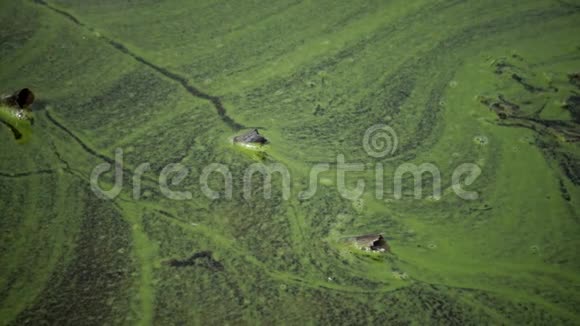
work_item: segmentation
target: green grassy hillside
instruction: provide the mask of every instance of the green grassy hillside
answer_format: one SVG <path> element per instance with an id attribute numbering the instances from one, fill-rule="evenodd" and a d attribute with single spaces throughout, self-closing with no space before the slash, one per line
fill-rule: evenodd
<path id="1" fill-rule="evenodd" d="M 31 139 L 25 145 L 15 141 L 11 130 L 0 123 L 0 325 L 83 325 L 329 324 L 423 325 L 428 324 L 577 324 L 580 317 L 580 126 L 578 100 L 580 93 L 580 2 L 569 0 L 491 1 L 240 1 L 100 1 L 38 0 L 34 1 L 0 1 L 0 94 L 28 86 L 36 95 Z M 243 198 L 243 175 L 254 163 L 283 164 L 291 174 L 291 197 L 285 200 L 280 176 L 274 176 L 271 199 L 264 198 L 256 175 L 251 199 Z M 432 181 L 424 174 L 424 198 L 413 197 L 411 177 L 406 175 L 401 199 L 393 191 L 397 168 L 406 163 L 432 163 L 441 172 L 441 199 L 431 192 Z M 96 165 L 114 162 L 116 148 L 123 151 L 123 189 L 112 201 L 100 198 L 91 190 L 90 177 Z M 398 143 L 392 156 L 376 158 L 367 154 L 362 141 L 368 127 L 386 123 L 396 132 Z M 337 154 L 349 162 L 364 163 L 365 171 L 347 173 L 347 186 L 364 179 L 367 191 L 357 200 L 344 199 L 337 190 Z M 211 187 L 222 192 L 220 199 L 209 199 L 199 186 L 204 167 L 214 163 L 225 164 L 233 175 L 232 199 L 223 197 L 224 183 L 218 173 L 210 176 Z M 171 189 L 191 192 L 187 200 L 170 200 L 159 187 L 159 175 L 170 162 L 185 165 L 190 173 Z M 462 200 L 453 191 L 452 174 L 461 163 L 477 164 L 482 174 L 465 189 L 479 193 L 476 200 Z M 257 128 L 270 142 L 265 153 L 250 153 L 230 145 L 231 137 L 249 128 Z M 389 243 L 390 253 L 364 252 L 344 239 L 381 232 Z M 311 168 L 318 163 L 330 163 L 330 170 L 320 174 L 317 193 L 307 200 L 298 194 L 308 188 Z M 143 174 L 139 198 L 134 197 L 134 172 L 143 162 L 151 165 Z M 384 194 L 376 197 L 375 166 L 383 166 Z M 111 172 L 102 176 L 102 188 L 111 188 L 113 179 Z"/>

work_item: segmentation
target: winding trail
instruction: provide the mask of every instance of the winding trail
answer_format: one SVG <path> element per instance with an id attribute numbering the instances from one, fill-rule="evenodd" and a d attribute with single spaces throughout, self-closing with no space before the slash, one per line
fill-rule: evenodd
<path id="1" fill-rule="evenodd" d="M 101 159 L 106 162 L 111 164 L 114 163 L 114 160 L 104 155 L 97 152 L 84 143 L 80 138 L 59 122 L 52 117 L 48 110 L 44 112 L 48 120 L 53 124 L 71 137 L 88 153 L 96 157 Z"/>
<path id="2" fill-rule="evenodd" d="M 11 178 L 17 178 L 31 176 L 41 174 L 51 174 L 56 172 L 53 170 L 47 169 L 43 169 L 41 170 L 34 171 L 28 172 L 10 173 L 4 172 L 0 172 L 0 177 Z"/>
<path id="3" fill-rule="evenodd" d="M 228 115 L 226 109 L 221 101 L 219 97 L 208 94 L 202 91 L 189 83 L 186 77 L 181 76 L 149 61 L 143 57 L 138 55 L 130 50 L 123 44 L 104 35 L 101 35 L 100 38 L 114 48 L 123 54 L 132 58 L 136 61 L 152 69 L 165 77 L 174 81 L 181 85 L 184 90 L 194 97 L 209 101 L 215 108 L 220 118 L 228 127 L 234 131 L 237 131 L 245 128 L 245 126 L 236 121 Z M 32 0 L 33 2 L 46 8 L 64 17 L 78 26 L 86 29 L 91 32 L 95 31 L 93 27 L 88 26 L 73 15 L 61 9 L 55 7 L 43 0 Z"/>

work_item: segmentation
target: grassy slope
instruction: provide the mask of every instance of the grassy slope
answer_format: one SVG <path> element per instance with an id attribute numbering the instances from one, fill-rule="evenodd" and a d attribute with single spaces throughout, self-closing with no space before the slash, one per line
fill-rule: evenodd
<path id="1" fill-rule="evenodd" d="M 27 85 L 41 98 L 33 142 L 19 146 L 10 141 L 10 132 L 1 128 L 2 229 L 0 259 L 0 323 L 76 322 L 141 324 L 230 322 L 345 323 L 525 323 L 572 322 L 578 318 L 578 187 L 565 178 L 558 164 L 535 145 L 536 134 L 530 130 L 498 126 L 495 116 L 476 100 L 477 96 L 520 90 L 493 73 L 492 60 L 518 53 L 533 66 L 537 74 L 566 74 L 578 68 L 578 10 L 553 1 L 530 1 L 516 5 L 497 1 L 463 2 L 403 1 L 354 3 L 294 2 L 249 3 L 164 1 L 135 4 L 101 1 L 92 5 L 55 1 L 49 5 L 76 17 L 82 26 L 42 4 L 2 2 L 2 45 L 0 88 L 7 91 Z M 400 144 L 395 161 L 383 162 L 388 182 L 398 162 L 433 162 L 441 169 L 446 188 L 457 163 L 477 162 L 484 172 L 475 185 L 481 197 L 472 203 L 459 200 L 447 188 L 441 201 L 394 200 L 387 188 L 387 200 L 376 200 L 369 190 L 358 204 L 338 197 L 331 172 L 324 174 L 325 184 L 311 201 L 297 201 L 295 194 L 305 187 L 310 163 L 332 161 L 343 152 L 349 161 L 380 162 L 367 156 L 360 145 L 365 129 L 377 123 L 389 123 L 398 133 Z M 227 140 L 233 133 L 209 102 L 192 96 L 175 79 L 134 59 L 133 55 L 184 78 L 189 84 L 221 98 L 231 118 L 245 126 L 261 126 L 272 143 L 269 160 L 290 166 L 294 187 L 291 201 L 283 201 L 278 187 L 271 199 L 246 201 L 241 198 L 241 175 L 253 159 L 229 147 Z M 115 202 L 98 201 L 87 186 L 92 167 L 111 157 L 118 146 L 124 149 L 127 170 L 150 161 L 141 201 L 131 200 L 130 175 L 125 175 L 125 190 Z M 213 162 L 227 163 L 234 175 L 234 200 L 209 201 L 199 190 L 200 169 Z M 193 199 L 177 202 L 165 199 L 154 182 L 165 164 L 179 162 L 193 169 L 180 188 L 192 191 Z M 338 243 L 340 238 L 371 232 L 385 232 L 397 257 L 385 258 L 362 254 Z M 202 266 L 178 269 L 163 264 L 166 259 L 187 257 L 200 250 L 210 250 L 226 269 L 221 272 Z M 544 112 L 546 118 L 570 119 L 554 103 Z M 394 279 L 392 271 L 407 272 L 408 280 Z M 566 201 L 561 194 L 561 179 L 572 200 Z M 549 98 L 555 103 L 571 88 L 565 85 L 561 94 Z M 489 140 L 485 146 L 473 142 L 479 135 Z M 372 185 L 371 173 L 357 175 Z M 130 54 L 110 45 L 123 44 Z"/>

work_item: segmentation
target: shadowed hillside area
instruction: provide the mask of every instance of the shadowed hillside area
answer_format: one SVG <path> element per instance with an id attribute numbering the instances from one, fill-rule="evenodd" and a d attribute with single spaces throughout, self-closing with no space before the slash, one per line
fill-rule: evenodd
<path id="1" fill-rule="evenodd" d="M 115 0 L 0 0 L 0 96 L 0 171 L 0 325 L 306 325 L 474 325 L 570 325 L 580 323 L 580 4 L 576 0 L 480 1 L 448 0 L 331 1 Z M 344 174 L 345 164 L 359 164 Z"/>

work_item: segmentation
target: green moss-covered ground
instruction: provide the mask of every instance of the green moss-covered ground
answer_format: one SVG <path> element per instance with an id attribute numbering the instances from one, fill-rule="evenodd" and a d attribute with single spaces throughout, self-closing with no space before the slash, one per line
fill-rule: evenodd
<path id="1" fill-rule="evenodd" d="M 580 200 L 580 128 L 574 96 L 579 96 L 580 50 L 580 4 L 574 0 L 500 1 L 240 1 L 99 1 L 40 0 L 34 1 L 0 1 L 0 92 L 8 94 L 26 86 L 35 92 L 33 135 L 25 145 L 15 141 L 12 132 L 0 123 L 0 325 L 31 325 L 316 324 L 516 324 L 578 324 L 580 319 Z M 308 187 L 309 169 L 316 163 L 335 162 L 339 153 L 348 161 L 384 166 L 385 191 L 382 200 L 374 196 L 374 171 L 348 174 L 348 185 L 364 178 L 368 190 L 355 202 L 341 197 L 336 188 L 335 168 L 321 174 L 318 192 L 308 200 L 297 195 Z M 392 180 L 400 163 L 434 163 L 442 173 L 442 199 L 433 200 L 426 186 L 424 199 L 414 199 L 408 178 L 401 199 L 394 199 Z M 271 199 L 263 198 L 257 181 L 251 201 L 243 198 L 242 185 L 245 168 L 257 162 L 285 164 L 292 174 L 291 199 L 284 200 L 280 180 L 275 176 Z M 117 147 L 124 152 L 124 190 L 113 200 L 103 200 L 91 191 L 89 179 L 95 165 L 113 162 Z M 203 168 L 212 163 L 227 164 L 233 176 L 233 198 L 209 199 L 199 188 Z M 361 144 L 366 129 L 376 124 L 389 124 L 400 140 L 394 157 L 372 158 Z M 182 163 L 191 172 L 175 189 L 191 192 L 193 198 L 177 202 L 164 197 L 156 179 L 168 163 Z M 476 163 L 483 174 L 467 188 L 480 194 L 477 200 L 467 201 L 456 197 L 451 188 L 451 174 L 460 163 Z M 257 127 L 271 141 L 266 154 L 251 154 L 231 146 L 227 140 L 244 129 Z M 388 240 L 391 253 L 367 253 L 342 241 L 348 237 L 381 232 Z M 151 163 L 143 177 L 141 196 L 137 201 L 132 193 L 132 171 L 142 163 Z M 216 190 L 222 185 L 218 176 L 210 182 Z M 103 186 L 110 186 L 111 174 L 104 175 Z"/>

